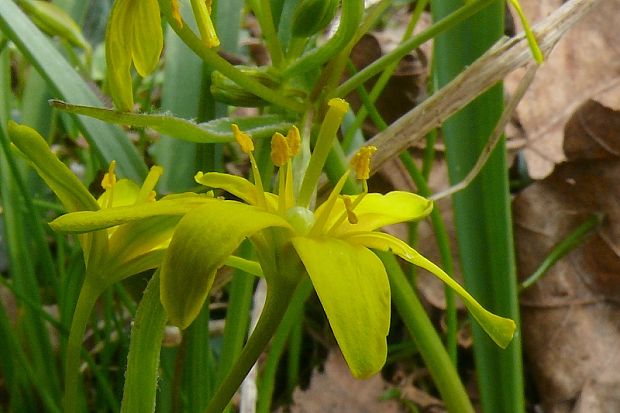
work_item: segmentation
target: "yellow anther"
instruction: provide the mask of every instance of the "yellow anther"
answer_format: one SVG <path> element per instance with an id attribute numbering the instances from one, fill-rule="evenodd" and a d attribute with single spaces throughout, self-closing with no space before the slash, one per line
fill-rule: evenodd
<path id="1" fill-rule="evenodd" d="M 248 154 L 254 151 L 254 145 L 252 139 L 250 135 L 244 132 L 239 129 L 238 125 L 232 124 L 231 126 L 235 139 L 240 146 L 242 151 L 247 154 Z"/>
<path id="2" fill-rule="evenodd" d="M 333 98 L 328 101 L 328 107 L 336 109 L 344 114 L 344 113 L 348 112 L 349 108 L 349 106 L 348 102 L 340 98 Z"/>
<path id="3" fill-rule="evenodd" d="M 289 153 L 291 157 L 295 156 L 299 152 L 301 145 L 301 139 L 299 131 L 297 127 L 294 124 L 289 130 L 286 137 L 287 143 L 288 143 Z"/>
<path id="4" fill-rule="evenodd" d="M 374 146 L 366 146 L 361 148 L 353 157 L 350 162 L 350 165 L 355 174 L 357 179 L 364 180 L 369 179 L 370 173 L 370 160 L 372 156 L 378 149 Z"/>
<path id="5" fill-rule="evenodd" d="M 289 146 L 285 137 L 281 133 L 277 132 L 273 136 L 271 142 L 271 157 L 274 165 L 280 167 L 281 167 L 287 163 L 290 157 L 289 155 L 290 151 Z"/>
<path id="6" fill-rule="evenodd" d="M 348 222 L 351 224 L 356 224 L 358 223 L 358 219 L 356 215 L 353 210 L 354 209 L 356 205 L 353 205 L 353 202 L 352 202 L 350 197 L 344 195 L 343 199 L 345 206 Z"/>
<path id="7" fill-rule="evenodd" d="M 183 25 L 183 20 L 180 11 L 179 1 L 177 0 L 171 0 L 171 2 L 172 16 L 177 23 L 182 27 Z"/>
<path id="8" fill-rule="evenodd" d="M 104 190 L 112 189 L 115 184 L 116 184 L 117 180 L 115 173 L 116 161 L 112 160 L 110 163 L 108 171 L 104 176 L 101 182 L 101 185 Z"/>

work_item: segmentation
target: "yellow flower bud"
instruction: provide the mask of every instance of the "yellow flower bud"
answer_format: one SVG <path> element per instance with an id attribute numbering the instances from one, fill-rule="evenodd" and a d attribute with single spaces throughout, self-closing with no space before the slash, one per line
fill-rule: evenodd
<path id="1" fill-rule="evenodd" d="M 357 178 L 361 180 L 365 180 L 369 179 L 370 173 L 370 160 L 372 156 L 378 149 L 374 146 L 366 146 L 361 148 L 353 157 L 350 162 L 351 169 L 353 170 Z"/>
<path id="2" fill-rule="evenodd" d="M 286 138 L 280 133 L 276 132 L 273 136 L 271 142 L 271 157 L 274 165 L 280 167 L 281 167 L 287 163 L 290 157 L 290 149 Z"/>
<path id="3" fill-rule="evenodd" d="M 237 124 L 232 124 L 231 126 L 235 139 L 241 148 L 242 151 L 247 154 L 251 153 L 254 149 L 254 145 L 252 139 L 250 135 L 240 130 Z"/>

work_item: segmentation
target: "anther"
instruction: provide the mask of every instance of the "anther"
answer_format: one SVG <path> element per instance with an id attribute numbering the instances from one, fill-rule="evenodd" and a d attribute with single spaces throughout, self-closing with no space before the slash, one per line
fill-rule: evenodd
<path id="1" fill-rule="evenodd" d="M 360 148 L 350 161 L 350 165 L 355 174 L 357 179 L 362 180 L 368 180 L 370 175 L 370 160 L 372 156 L 378 149 L 374 146 L 365 146 Z"/>
<path id="2" fill-rule="evenodd" d="M 254 145 L 252 139 L 250 135 L 240 130 L 237 124 L 231 124 L 231 128 L 233 132 L 234 137 L 236 141 L 239 145 L 244 153 L 248 154 L 254 151 Z"/>
<path id="3" fill-rule="evenodd" d="M 280 133 L 276 132 L 273 136 L 271 142 L 271 155 L 272 161 L 275 166 L 280 167 L 284 166 L 288 161 L 290 157 L 290 150 L 288 142 L 286 138 Z"/>

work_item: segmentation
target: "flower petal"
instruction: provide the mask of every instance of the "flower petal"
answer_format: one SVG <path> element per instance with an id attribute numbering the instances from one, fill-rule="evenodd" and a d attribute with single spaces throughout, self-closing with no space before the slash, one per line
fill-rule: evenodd
<path id="1" fill-rule="evenodd" d="M 359 204 L 355 207 L 354 212 L 358 219 L 358 223 L 352 224 L 345 220 L 332 230 L 331 234 L 336 236 L 353 232 L 372 231 L 387 225 L 421 219 L 427 216 L 432 211 L 433 203 L 425 198 L 409 192 L 398 191 L 394 191 L 386 194 L 370 193 L 366 194 Z M 327 224 L 325 228 L 331 228 L 343 214 L 347 213 L 343 202 L 338 202 L 332 210 Z M 351 198 L 353 204 L 357 198 L 362 194 Z"/>
<path id="2" fill-rule="evenodd" d="M 390 321 L 390 293 L 388 279 L 383 265 L 377 256 L 365 247 L 337 239 L 324 237 L 319 238 L 297 237 L 292 239 L 293 245 L 300 257 L 311 279 L 345 359 L 354 376 L 361 378 L 370 376 L 380 370 L 385 363 L 387 351 L 386 337 L 388 333 Z"/>
<path id="3" fill-rule="evenodd" d="M 133 3 L 129 0 L 118 0 L 114 2 L 108 22 L 105 40 L 106 62 L 107 68 L 106 73 L 108 89 L 117 109 L 125 111 L 131 111 L 133 106 L 133 95 L 131 73 L 131 46 L 133 34 L 131 28 L 134 24 L 132 17 Z"/>
<path id="4" fill-rule="evenodd" d="M 179 215 L 177 216 L 156 216 L 133 222 L 119 226 L 110 236 L 109 241 L 110 248 L 108 253 L 121 263 L 126 262 L 156 249 L 163 249 L 167 248 L 176 226 L 183 216 Z"/>
<path id="5" fill-rule="evenodd" d="M 12 141 L 28 160 L 37 173 L 53 191 L 67 210 L 71 212 L 81 210 L 98 210 L 99 206 L 96 201 L 77 177 L 53 154 L 44 138 L 32 128 L 9 121 L 8 126 L 8 133 Z"/>
<path id="6" fill-rule="evenodd" d="M 436 276 L 451 288 L 459 295 L 470 312 L 495 343 L 505 349 L 512 340 L 516 328 L 516 324 L 513 320 L 495 315 L 482 307 L 463 287 L 436 265 L 427 259 L 401 240 L 385 233 L 373 232 L 368 232 L 349 235 L 346 239 L 352 242 L 358 243 L 367 247 L 386 251 L 390 250 L 397 255 L 411 263 L 427 270 Z"/>
<path id="7" fill-rule="evenodd" d="M 171 322 L 181 328 L 186 328 L 197 316 L 205 300 L 213 282 L 216 272 L 236 250 L 243 239 L 267 227 L 291 227 L 282 217 L 236 201 L 215 200 L 188 213 L 177 226 L 161 267 L 161 300 Z"/>
<path id="8" fill-rule="evenodd" d="M 56 219 L 49 224 L 53 230 L 72 233 L 81 233 L 95 231 L 101 229 L 109 228 L 114 226 L 157 216 L 176 216 L 183 215 L 195 208 L 208 203 L 219 202 L 210 197 L 202 196 L 194 194 L 187 194 L 182 197 L 177 196 L 169 199 L 165 198 L 159 201 L 146 203 L 135 205 L 103 209 L 98 211 L 82 211 L 66 214 Z"/>
<path id="9" fill-rule="evenodd" d="M 111 207 L 118 207 L 132 205 L 134 204 L 138 196 L 140 189 L 136 183 L 127 179 L 122 179 L 114 184 L 113 189 L 106 190 L 97 200 L 98 204 L 103 208 L 109 204 L 109 197 L 112 196 Z"/>
<path id="10" fill-rule="evenodd" d="M 239 176 L 223 173 L 212 172 L 206 173 L 198 172 L 194 178 L 196 182 L 207 187 L 221 189 L 242 200 L 251 205 L 257 205 L 257 193 L 255 185 L 246 179 Z"/>
<path id="11" fill-rule="evenodd" d="M 163 46 L 163 35 L 161 21 L 159 4 L 157 0 L 142 0 L 135 3 L 132 18 L 132 25 L 124 29 L 133 31 L 131 50 L 134 64 L 138 73 L 143 77 L 149 75 L 157 66 Z"/>

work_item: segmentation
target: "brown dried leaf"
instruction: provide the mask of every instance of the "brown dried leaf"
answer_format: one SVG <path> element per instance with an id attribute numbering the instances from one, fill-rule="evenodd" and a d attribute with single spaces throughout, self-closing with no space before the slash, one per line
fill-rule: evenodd
<path id="1" fill-rule="evenodd" d="M 293 395 L 294 403 L 291 409 L 292 413 L 399 413 L 398 403 L 392 400 L 381 401 L 380 398 L 387 386 L 378 374 L 366 380 L 358 380 L 352 377 L 346 363 L 338 350 L 330 351 L 322 373 L 318 372 L 313 373 L 310 388 L 306 391 L 296 390 Z"/>
<path id="2" fill-rule="evenodd" d="M 390 124 L 407 112 L 422 100 L 425 96 L 427 69 L 427 62 L 424 53 L 420 50 L 413 54 L 407 55 L 401 59 L 398 65 L 375 104 L 376 108 L 386 123 Z M 371 34 L 365 34 L 353 49 L 350 56 L 355 67 L 359 70 L 372 63 L 383 55 L 383 48 L 380 42 L 381 38 Z M 352 93 L 346 97 L 356 111 L 362 104 L 357 93 Z M 366 131 L 371 135 L 379 132 L 370 121 L 366 121 L 365 126 Z M 377 76 L 365 83 L 366 88 L 369 92 L 376 82 Z"/>
<path id="3" fill-rule="evenodd" d="M 554 165 L 563 160 L 562 143 L 563 129 L 566 122 L 579 104 L 590 98 L 595 98 L 611 108 L 620 108 L 620 37 L 617 29 L 620 25 L 620 2 L 616 0 L 603 0 L 579 23 L 564 36 L 538 72 L 537 77 L 517 110 L 518 117 L 528 139 L 528 145 L 525 151 L 529 172 L 535 178 L 543 178 L 553 170 Z M 561 0 L 522 0 L 523 9 L 530 22 L 535 22 L 549 14 L 564 2 Z M 506 81 L 506 89 L 510 92 L 514 90 L 523 71 L 521 70 L 510 75 Z"/>
<path id="4" fill-rule="evenodd" d="M 576 140 L 581 137 L 582 143 L 571 143 L 572 148 L 583 148 L 572 153 L 577 160 L 560 164 L 548 178 L 529 187 L 516 197 L 513 204 L 519 273 L 522 279 L 532 273 L 556 244 L 594 212 L 604 212 L 606 219 L 603 226 L 581 246 L 571 252 L 550 269 L 546 276 L 522 294 L 522 325 L 526 358 L 547 412 L 599 413 L 618 411 L 617 390 L 620 386 L 619 352 L 620 326 L 620 221 L 620 163 L 619 157 L 591 160 L 592 148 L 583 144 L 592 138 L 573 129 L 582 127 L 581 120 L 601 116 L 601 107 L 587 102 L 569 123 L 566 134 Z M 617 117 L 619 113 L 608 113 L 611 118 Z M 601 125 L 608 123 L 601 119 L 596 119 Z"/>

